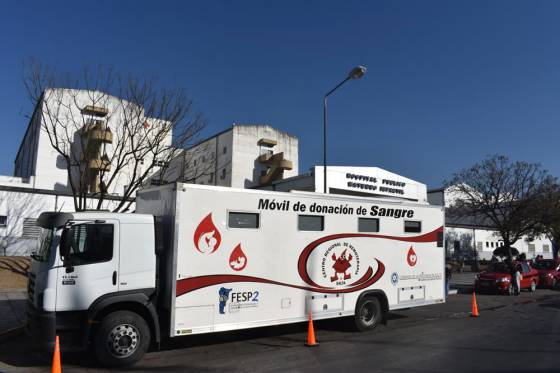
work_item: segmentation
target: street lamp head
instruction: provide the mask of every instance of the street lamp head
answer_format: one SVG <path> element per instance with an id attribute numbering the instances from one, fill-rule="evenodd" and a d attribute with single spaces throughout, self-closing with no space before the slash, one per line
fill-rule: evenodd
<path id="1" fill-rule="evenodd" d="M 351 70 L 348 76 L 349 78 L 354 79 L 358 79 L 360 78 L 366 73 L 367 69 L 365 66 L 363 66 L 359 65 Z"/>

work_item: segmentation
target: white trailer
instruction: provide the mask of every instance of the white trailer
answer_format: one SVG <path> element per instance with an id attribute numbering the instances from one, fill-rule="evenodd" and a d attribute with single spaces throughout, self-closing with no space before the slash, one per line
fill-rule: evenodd
<path id="1" fill-rule="evenodd" d="M 31 332 L 42 331 L 44 342 L 50 342 L 56 332 L 77 336 L 83 347 L 92 347 L 98 359 L 106 365 L 128 365 L 140 359 L 149 346 L 156 346 L 164 338 L 305 321 L 311 312 L 315 320 L 353 315 L 358 330 L 370 330 L 383 321 L 388 310 L 445 302 L 443 233 L 444 207 L 410 202 L 299 192 L 286 193 L 181 184 L 172 184 L 138 192 L 136 214 L 113 214 L 105 212 L 63 213 L 45 213 L 38 219 L 48 238 L 31 265 L 29 318 Z"/>

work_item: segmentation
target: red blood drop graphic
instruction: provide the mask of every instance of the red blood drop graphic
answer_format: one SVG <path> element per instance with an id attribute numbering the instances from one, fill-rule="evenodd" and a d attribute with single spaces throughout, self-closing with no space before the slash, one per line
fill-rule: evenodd
<path id="1" fill-rule="evenodd" d="M 240 244 L 238 244 L 234 249 L 231 254 L 229 260 L 229 264 L 232 269 L 236 271 L 240 271 L 244 269 L 246 267 L 247 263 L 247 258 L 245 254 L 242 250 Z"/>
<path id="2" fill-rule="evenodd" d="M 409 249 L 407 256 L 407 261 L 410 266 L 415 266 L 415 265 L 417 262 L 417 256 L 411 245 L 411 247 Z"/>
<path id="3" fill-rule="evenodd" d="M 216 251 L 221 243 L 221 237 L 220 233 L 214 224 L 212 220 L 212 214 L 210 213 L 201 221 L 195 231 L 194 236 L 194 243 L 197 250 L 202 253 L 210 254 Z"/>

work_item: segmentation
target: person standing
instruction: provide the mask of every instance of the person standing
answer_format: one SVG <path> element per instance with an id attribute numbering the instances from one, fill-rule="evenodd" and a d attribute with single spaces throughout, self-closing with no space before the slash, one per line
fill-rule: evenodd
<path id="1" fill-rule="evenodd" d="M 452 267 L 450 263 L 447 263 L 445 267 L 445 294 L 447 298 L 449 291 L 449 285 L 452 274 Z"/>
<path id="2" fill-rule="evenodd" d="M 522 270 L 520 265 L 517 265 L 516 268 L 515 278 L 516 286 L 517 290 L 516 295 L 520 295 L 521 287 L 521 280 L 523 276 L 522 276 L 521 272 Z"/>
<path id="3" fill-rule="evenodd" d="M 508 264 L 511 277 L 511 281 L 513 289 L 513 294 L 518 295 L 519 291 L 520 291 L 519 286 L 517 280 L 517 269 L 515 265 L 510 261 Z"/>

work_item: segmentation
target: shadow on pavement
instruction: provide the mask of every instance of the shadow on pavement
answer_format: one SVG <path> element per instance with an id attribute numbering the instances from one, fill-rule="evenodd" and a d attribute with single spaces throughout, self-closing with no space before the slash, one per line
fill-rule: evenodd
<path id="1" fill-rule="evenodd" d="M 164 341 L 160 350 L 164 351 L 195 347 L 200 347 L 237 342 L 244 342 L 256 345 L 278 348 L 289 348 L 302 346 L 306 339 L 307 327 L 307 322 L 299 322 L 299 323 L 248 329 L 190 336 L 179 337 Z M 34 348 L 26 335 L 21 335 L 0 343 L 0 362 L 20 368 L 27 367 L 49 367 L 51 362 L 51 355 L 40 352 L 37 348 Z M 314 321 L 315 331 L 319 334 L 321 330 L 345 333 L 353 332 L 353 317 Z M 95 368 L 97 364 L 91 354 L 83 352 L 63 352 L 63 363 L 88 368 Z M 387 316 L 389 320 L 407 318 L 408 316 L 391 313 Z M 137 368 L 141 370 L 146 368 Z"/>

